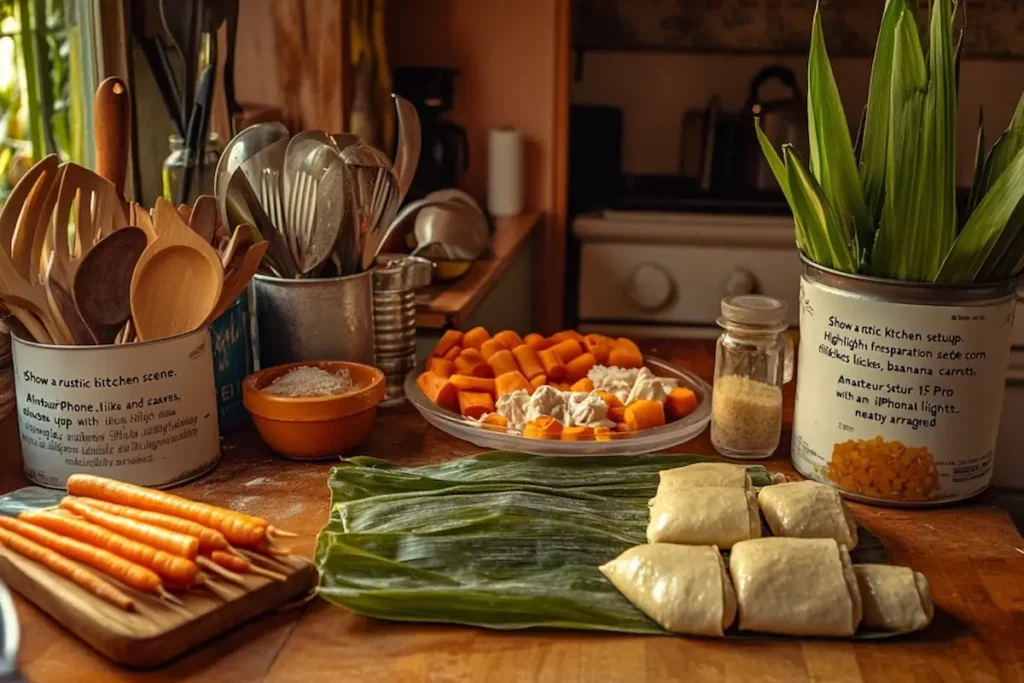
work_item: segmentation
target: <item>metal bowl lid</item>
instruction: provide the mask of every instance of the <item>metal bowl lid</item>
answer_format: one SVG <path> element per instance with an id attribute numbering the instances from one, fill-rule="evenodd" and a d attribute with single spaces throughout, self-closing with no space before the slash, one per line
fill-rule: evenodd
<path id="1" fill-rule="evenodd" d="M 721 304 L 722 317 L 731 322 L 750 325 L 767 326 L 782 324 L 785 319 L 787 306 L 784 302 L 769 296 L 759 295 L 734 295 L 722 299 Z"/>

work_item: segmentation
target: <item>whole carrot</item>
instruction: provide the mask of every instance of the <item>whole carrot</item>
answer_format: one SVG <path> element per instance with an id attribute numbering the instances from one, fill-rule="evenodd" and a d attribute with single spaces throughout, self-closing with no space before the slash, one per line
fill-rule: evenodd
<path id="1" fill-rule="evenodd" d="M 77 560 L 121 581 L 131 587 L 144 592 L 162 595 L 163 591 L 160 577 L 151 570 L 117 556 L 110 552 L 58 534 L 26 522 L 0 515 L 0 527 L 19 534 L 71 559 Z"/>
<path id="2" fill-rule="evenodd" d="M 268 570 L 255 566 L 245 558 L 237 555 L 222 551 L 214 551 L 210 556 L 213 561 L 219 565 L 234 572 L 241 573 L 253 573 L 280 581 L 285 581 L 287 577 L 281 573 Z"/>
<path id="3" fill-rule="evenodd" d="M 55 573 L 68 579 L 84 589 L 124 610 L 134 610 L 134 601 L 110 583 L 54 551 L 4 528 L 0 528 L 0 542 L 10 550 L 38 562 Z"/>
<path id="4" fill-rule="evenodd" d="M 198 538 L 199 542 L 199 552 L 205 554 L 217 550 L 228 550 L 230 546 L 222 534 L 218 531 L 192 521 L 157 512 L 135 508 L 90 498 L 80 497 L 75 498 L 67 497 L 61 503 L 66 507 L 66 503 L 74 502 L 101 510 L 109 513 Z"/>
<path id="5" fill-rule="evenodd" d="M 95 524 L 69 515 L 43 511 L 22 513 L 18 516 L 20 520 L 45 528 L 57 533 L 109 551 L 128 560 L 153 570 L 162 578 L 180 585 L 191 586 L 195 581 L 199 571 L 198 566 L 187 558 L 177 556 L 126 537 Z"/>
<path id="6" fill-rule="evenodd" d="M 90 522 L 120 534 L 128 538 L 193 561 L 197 555 L 199 546 L 198 538 L 186 535 L 110 513 L 72 501 L 61 506 Z"/>
<path id="7" fill-rule="evenodd" d="M 193 501 L 171 494 L 91 475 L 76 474 L 69 477 L 67 485 L 69 493 L 98 499 L 176 516 L 193 521 L 218 530 L 233 544 L 245 547 L 258 547 L 265 541 L 269 524 L 266 520 L 218 507 Z"/>

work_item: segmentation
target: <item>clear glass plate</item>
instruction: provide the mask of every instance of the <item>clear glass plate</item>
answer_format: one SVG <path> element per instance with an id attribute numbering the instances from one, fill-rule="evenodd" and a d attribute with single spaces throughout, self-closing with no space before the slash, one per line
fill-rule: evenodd
<path id="1" fill-rule="evenodd" d="M 534 439 L 510 434 L 469 420 L 454 412 L 440 408 L 426 397 L 416 383 L 417 376 L 424 370 L 421 366 L 406 375 L 404 386 L 406 397 L 428 422 L 448 434 L 483 448 L 517 451 L 540 455 L 635 455 L 658 451 L 684 443 L 696 437 L 705 429 L 711 418 L 711 387 L 696 375 L 676 367 L 663 360 L 647 356 L 645 360 L 647 367 L 656 375 L 679 380 L 680 385 L 694 390 L 699 400 L 696 409 L 684 418 L 659 427 L 636 432 L 614 433 L 609 441 L 569 441 Z"/>

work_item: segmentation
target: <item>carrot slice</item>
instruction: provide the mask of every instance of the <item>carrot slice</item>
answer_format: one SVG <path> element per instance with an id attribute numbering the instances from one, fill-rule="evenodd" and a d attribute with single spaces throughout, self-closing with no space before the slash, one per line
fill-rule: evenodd
<path id="1" fill-rule="evenodd" d="M 607 419 L 617 423 L 625 421 L 625 407 L 621 405 L 609 408 L 606 414 Z"/>
<path id="2" fill-rule="evenodd" d="M 624 405 L 615 394 L 602 390 L 597 390 L 598 395 L 602 398 L 609 408 L 609 409 L 617 407 L 624 407 Z"/>
<path id="3" fill-rule="evenodd" d="M 199 539 L 199 552 L 204 554 L 216 550 L 228 550 L 231 546 L 220 532 L 192 521 L 169 515 L 130 507 L 86 497 L 65 497 L 62 501 L 62 506 L 72 502 L 96 508 L 106 512 L 174 531 L 189 536 L 193 536 Z"/>
<path id="4" fill-rule="evenodd" d="M 564 427 L 561 433 L 561 439 L 567 441 L 588 441 L 594 439 L 594 428 L 586 426 Z"/>
<path id="5" fill-rule="evenodd" d="M 460 413 L 465 416 L 477 419 L 488 413 L 493 412 L 495 408 L 493 399 L 491 394 L 481 392 L 465 391 L 460 391 L 458 394 Z"/>
<path id="6" fill-rule="evenodd" d="M 522 390 L 528 393 L 532 393 L 533 388 L 523 374 L 517 370 L 500 375 L 494 380 L 497 396 L 503 396 L 518 390 Z"/>
<path id="7" fill-rule="evenodd" d="M 23 536 L 0 527 L 0 543 L 10 550 L 41 564 L 55 573 L 70 580 L 82 588 L 102 599 L 126 611 L 134 610 L 135 604 L 133 600 L 113 585 L 55 551 Z"/>
<path id="8" fill-rule="evenodd" d="M 519 334 L 511 330 L 504 330 L 494 335 L 493 339 L 499 341 L 506 349 L 511 350 L 524 343 L 524 341 Z"/>
<path id="9" fill-rule="evenodd" d="M 553 343 L 541 335 L 534 333 L 529 333 L 523 339 L 525 344 L 531 347 L 536 351 L 542 350 L 548 348 L 553 345 Z"/>
<path id="10" fill-rule="evenodd" d="M 528 438 L 543 439 L 560 439 L 563 426 L 559 421 L 552 417 L 548 416 L 542 416 L 524 426 L 523 436 Z"/>
<path id="11" fill-rule="evenodd" d="M 442 377 L 449 377 L 453 374 L 455 370 L 453 362 L 440 357 L 432 357 L 427 359 L 426 368 L 427 371 L 432 372 Z"/>
<path id="12" fill-rule="evenodd" d="M 560 358 L 556 354 L 553 349 L 544 349 L 537 354 L 543 366 L 543 370 L 550 381 L 561 382 L 566 376 L 566 369 Z"/>
<path id="13" fill-rule="evenodd" d="M 625 421 L 631 430 L 642 430 L 660 426 L 665 424 L 665 413 L 663 405 L 660 401 L 642 399 L 633 402 L 625 408 Z"/>
<path id="14" fill-rule="evenodd" d="M 479 350 L 484 342 L 490 339 L 490 335 L 485 328 L 479 326 L 469 331 L 464 334 L 462 344 L 464 348 L 471 348 Z"/>
<path id="15" fill-rule="evenodd" d="M 552 335 L 549 339 L 552 343 L 557 344 L 567 339 L 571 339 L 581 343 L 584 339 L 584 336 L 576 330 L 563 330 Z"/>
<path id="16" fill-rule="evenodd" d="M 595 357 L 597 364 L 607 365 L 612 344 L 610 339 L 602 335 L 591 334 L 585 337 L 583 344 L 586 351 Z"/>
<path id="17" fill-rule="evenodd" d="M 93 524 L 98 525 L 127 538 L 187 559 L 192 560 L 198 555 L 199 541 L 197 537 L 186 535 L 142 522 L 112 514 L 99 509 L 71 501 L 63 507 L 82 517 Z"/>
<path id="18" fill-rule="evenodd" d="M 449 410 L 456 410 L 458 405 L 457 388 L 450 382 L 448 378 L 442 377 L 432 372 L 425 372 L 418 376 L 417 384 L 426 397 L 441 408 Z"/>
<path id="19" fill-rule="evenodd" d="M 487 363 L 480 351 L 474 348 L 465 348 L 455 361 L 455 367 L 458 374 L 468 375 L 478 377 L 486 378 L 493 377 L 493 371 Z"/>
<path id="20" fill-rule="evenodd" d="M 630 340 L 625 338 L 619 338 L 615 343 L 609 352 L 608 365 L 625 368 L 638 368 L 643 366 L 643 356 L 638 346 Z"/>
<path id="21" fill-rule="evenodd" d="M 461 346 L 454 346 L 448 350 L 448 352 L 444 355 L 444 359 L 449 361 L 453 361 L 460 355 L 463 350 Z"/>
<path id="22" fill-rule="evenodd" d="M 531 379 L 530 382 L 531 387 L 535 390 L 541 386 L 547 385 L 547 376 L 543 374 L 540 374 Z"/>
<path id="23" fill-rule="evenodd" d="M 194 521 L 220 531 L 232 544 L 244 547 L 262 547 L 267 537 L 268 522 L 261 518 L 203 503 L 193 501 L 171 494 L 91 475 L 75 474 L 68 478 L 67 487 L 70 494 L 91 497 L 173 515 Z"/>
<path id="24" fill-rule="evenodd" d="M 532 382 L 533 379 L 539 375 L 546 373 L 536 350 L 527 343 L 519 346 L 513 349 L 513 354 L 518 362 L 519 368 L 523 375 Z"/>
<path id="25" fill-rule="evenodd" d="M 670 392 L 666 400 L 666 407 L 670 415 L 676 419 L 681 418 L 689 414 L 694 411 L 698 403 L 696 394 L 691 389 L 684 387 L 677 387 Z"/>
<path id="26" fill-rule="evenodd" d="M 194 584 L 199 571 L 198 566 L 189 559 L 171 554 L 160 549 L 144 544 L 103 527 L 70 515 L 47 511 L 21 513 L 18 519 L 111 552 L 125 559 L 155 571 L 162 578 L 188 587 Z"/>
<path id="27" fill-rule="evenodd" d="M 608 441 L 612 440 L 612 435 L 613 433 L 611 429 L 607 427 L 596 427 L 594 431 L 594 439 L 597 441 Z"/>
<path id="28" fill-rule="evenodd" d="M 573 392 L 592 392 L 594 389 L 593 381 L 588 377 L 584 377 L 574 383 L 570 388 Z"/>
<path id="29" fill-rule="evenodd" d="M 566 339 L 549 348 L 555 354 L 560 358 L 562 362 L 566 364 L 583 353 L 583 348 L 580 343 L 573 339 Z"/>
<path id="30" fill-rule="evenodd" d="M 163 590 L 161 579 L 155 572 L 103 549 L 58 534 L 38 526 L 23 521 L 0 515 L 0 527 L 34 541 L 59 554 L 88 565 L 110 576 L 139 591 L 160 595 Z"/>
<path id="31" fill-rule="evenodd" d="M 446 330 L 431 352 L 431 356 L 444 357 L 453 347 L 462 345 L 463 332 L 456 330 Z"/>
<path id="32" fill-rule="evenodd" d="M 476 377 L 458 374 L 450 376 L 449 380 L 460 392 L 467 391 L 488 393 L 493 397 L 496 391 L 495 384 L 495 379 Z"/>
<path id="33" fill-rule="evenodd" d="M 503 374 L 510 372 L 519 372 L 519 365 L 511 350 L 504 349 L 492 355 L 487 361 L 491 368 L 495 377 L 498 377 Z"/>
<path id="34" fill-rule="evenodd" d="M 505 346 L 501 342 L 494 338 L 492 338 L 483 342 L 480 348 L 480 351 L 485 360 L 489 360 L 494 354 L 502 350 L 505 350 Z"/>
<path id="35" fill-rule="evenodd" d="M 584 353 L 565 363 L 565 369 L 567 378 L 573 382 L 585 378 L 596 363 L 595 357 L 589 353 Z"/>
<path id="36" fill-rule="evenodd" d="M 489 413 L 481 422 L 482 424 L 502 429 L 507 429 L 508 425 L 508 419 L 505 417 L 497 413 Z"/>

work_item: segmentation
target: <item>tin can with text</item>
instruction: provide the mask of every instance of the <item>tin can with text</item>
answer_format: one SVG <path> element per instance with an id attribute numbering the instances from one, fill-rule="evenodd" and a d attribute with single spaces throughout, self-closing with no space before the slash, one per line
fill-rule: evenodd
<path id="1" fill-rule="evenodd" d="M 792 449 L 793 464 L 802 475 L 836 486 L 846 497 L 863 502 L 908 506 L 944 504 L 977 495 L 990 485 L 1011 342 L 1016 281 L 960 285 L 905 282 L 841 273 L 804 261 L 800 294 L 800 342 Z"/>

